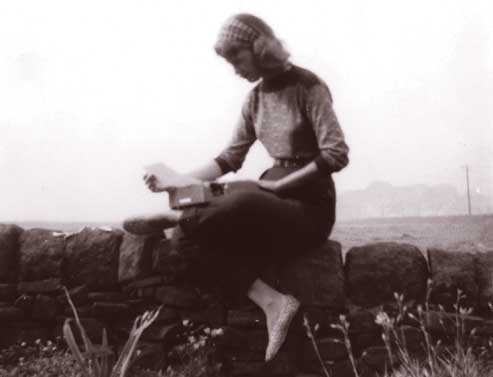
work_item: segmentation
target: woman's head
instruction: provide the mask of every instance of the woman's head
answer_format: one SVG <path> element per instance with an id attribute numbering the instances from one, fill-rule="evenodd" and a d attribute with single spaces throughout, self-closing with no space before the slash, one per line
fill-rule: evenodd
<path id="1" fill-rule="evenodd" d="M 285 70 L 288 64 L 289 53 L 285 50 L 280 41 L 275 35 L 273 31 L 264 21 L 257 17 L 249 14 L 238 14 L 228 19 L 221 28 L 215 47 L 215 51 L 233 65 L 238 74 L 250 81 L 256 81 L 261 77 L 271 75 Z"/>

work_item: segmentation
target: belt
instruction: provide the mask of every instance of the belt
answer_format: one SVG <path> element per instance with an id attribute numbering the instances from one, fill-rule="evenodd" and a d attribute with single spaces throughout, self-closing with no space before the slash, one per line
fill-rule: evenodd
<path id="1" fill-rule="evenodd" d="M 274 159 L 274 166 L 276 167 L 291 168 L 295 168 L 302 167 L 306 165 L 310 162 L 313 161 L 313 158 L 307 159 L 309 158 L 283 158 L 281 159 Z"/>

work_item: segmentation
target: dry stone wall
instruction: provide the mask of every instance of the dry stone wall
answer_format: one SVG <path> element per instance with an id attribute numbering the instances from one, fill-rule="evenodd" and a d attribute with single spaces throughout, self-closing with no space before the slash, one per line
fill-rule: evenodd
<path id="1" fill-rule="evenodd" d="M 142 348 L 148 351 L 147 365 L 158 368 L 166 365 L 169 353 L 186 323 L 192 322 L 223 329 L 219 349 L 230 376 L 289 376 L 321 373 L 320 366 L 300 314 L 295 320 L 285 343 L 276 359 L 267 364 L 263 361 L 267 338 L 264 315 L 244 298 L 233 300 L 222 296 L 215 287 L 202 288 L 196 284 L 199 271 L 192 255 L 185 256 L 175 252 L 166 236 L 137 237 L 116 229 L 86 228 L 72 234 L 44 229 L 22 229 L 16 225 L 0 225 L 0 348 L 17 342 L 60 337 L 63 323 L 72 314 L 62 290 L 63 286 L 67 287 L 88 334 L 96 342 L 100 342 L 102 329 L 108 329 L 111 344 L 121 344 L 127 337 L 134 317 L 159 305 L 163 306 L 158 318 L 143 336 Z M 321 356 L 334 376 L 352 376 L 351 365 L 339 331 L 331 325 L 340 321 L 339 315 L 344 314 L 349 323 L 349 336 L 363 376 L 375 375 L 388 362 L 381 338 L 381 328 L 375 322 L 375 316 L 382 308 L 391 313 L 396 311 L 394 292 L 402 293 L 409 304 L 423 304 L 428 296 L 431 307 L 427 324 L 430 332 L 454 334 L 456 317 L 442 310 L 453 310 L 459 288 L 464 294 L 460 304 L 474 309 L 465 323 L 486 338 L 493 334 L 490 305 L 493 300 L 493 253 L 429 249 L 426 256 L 414 245 L 394 243 L 375 243 L 349 249 L 344 261 L 339 243 L 329 240 L 317 248 L 304 251 L 303 256 L 265 272 L 264 279 L 283 292 L 294 294 L 303 304 L 302 312 L 315 330 Z M 422 350 L 422 334 L 414 323 L 402 326 L 410 349 Z M 432 290 L 427 284 L 430 278 Z"/>

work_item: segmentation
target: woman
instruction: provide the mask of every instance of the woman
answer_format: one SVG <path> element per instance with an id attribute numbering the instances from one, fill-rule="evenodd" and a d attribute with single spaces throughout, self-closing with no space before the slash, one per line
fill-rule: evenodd
<path id="1" fill-rule="evenodd" d="M 196 243 L 204 253 L 211 252 L 222 261 L 220 274 L 214 274 L 214 278 L 223 283 L 234 292 L 245 292 L 265 313 L 269 340 L 265 356 L 267 362 L 274 357 L 284 341 L 291 321 L 301 305 L 296 298 L 278 291 L 259 278 L 261 271 L 267 266 L 289 258 L 322 243 L 329 235 L 335 220 L 335 190 L 331 175 L 348 165 L 348 148 L 332 107 L 331 95 L 325 83 L 312 73 L 290 63 L 288 54 L 267 23 L 252 15 L 240 14 L 229 18 L 221 29 L 215 48 L 216 52 L 233 66 L 238 75 L 253 83 L 259 81 L 249 94 L 245 102 L 231 141 L 217 158 L 189 174 L 205 182 L 214 181 L 225 174 L 240 168 L 250 147 L 258 138 L 274 160 L 274 166 L 266 171 L 258 181 L 252 181 L 241 189 L 213 200 L 210 205 L 128 220 L 124 226 L 130 232 L 142 234 L 178 224 L 186 238 Z M 151 174 L 143 177 L 150 190 L 157 192 L 172 190 Z"/>

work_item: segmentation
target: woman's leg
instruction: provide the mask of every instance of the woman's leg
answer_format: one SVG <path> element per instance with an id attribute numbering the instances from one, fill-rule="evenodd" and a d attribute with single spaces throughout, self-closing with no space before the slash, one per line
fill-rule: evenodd
<path id="1" fill-rule="evenodd" d="M 173 227 L 177 225 L 182 214 L 182 211 L 176 210 L 171 210 L 153 214 L 149 214 L 131 217 L 124 220 L 122 226 L 127 232 L 138 235 L 144 235 L 162 232 L 164 229 Z"/>
<path id="2" fill-rule="evenodd" d="M 284 295 L 270 286 L 260 279 L 256 279 L 248 289 L 247 296 L 263 310 L 266 316 L 266 320 L 269 342 L 266 351 L 265 360 L 270 361 L 276 355 L 283 343 L 287 334 L 291 322 L 299 308 L 300 304 L 295 298 L 289 295 Z"/>

